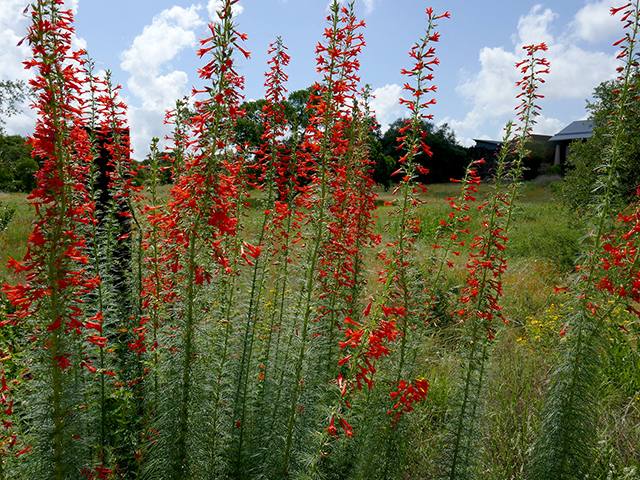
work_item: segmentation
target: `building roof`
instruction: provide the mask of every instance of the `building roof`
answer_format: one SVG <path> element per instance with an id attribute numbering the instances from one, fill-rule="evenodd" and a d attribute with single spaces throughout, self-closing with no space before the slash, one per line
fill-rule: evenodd
<path id="1" fill-rule="evenodd" d="M 534 142 L 538 142 L 543 144 L 547 144 L 547 142 L 554 142 L 559 143 L 565 141 L 569 141 L 588 138 L 592 136 L 592 124 L 591 120 L 581 120 L 573 122 L 553 136 L 537 134 L 532 134 L 531 138 Z M 503 141 L 484 139 L 473 139 L 476 143 L 475 147 L 486 148 L 493 150 L 497 149 L 502 145 Z"/>
<path id="2" fill-rule="evenodd" d="M 550 138 L 549 142 L 558 142 L 589 138 L 593 135 L 592 130 L 592 122 L 589 120 L 582 120 L 578 121 L 575 121 L 570 124 L 551 138 Z"/>
<path id="3" fill-rule="evenodd" d="M 475 147 L 482 148 L 487 148 L 492 150 L 496 149 L 502 145 L 502 141 L 491 140 L 483 139 L 473 139 L 476 143 Z"/>

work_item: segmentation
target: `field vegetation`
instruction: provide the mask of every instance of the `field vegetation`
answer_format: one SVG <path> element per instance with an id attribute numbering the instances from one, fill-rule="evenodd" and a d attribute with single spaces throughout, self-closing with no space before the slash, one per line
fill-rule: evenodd
<path id="1" fill-rule="evenodd" d="M 611 12 L 623 18 L 619 77 L 603 135 L 588 202 L 566 202 L 571 186 L 556 176 L 523 182 L 530 159 L 529 145 L 538 112 L 539 87 L 550 68 L 543 44 L 524 46 L 514 122 L 507 123 L 501 148 L 489 158 L 472 158 L 451 183 L 428 184 L 429 135 L 446 138 L 447 128 L 432 129 L 426 109 L 434 102 L 439 22 L 449 21 L 449 14 L 426 9 L 426 33 L 410 50 L 405 99 L 407 118 L 397 125 L 398 157 L 370 154 L 378 148 L 368 86 L 360 86 L 358 71 L 364 24 L 356 18 L 354 3 L 331 2 L 324 37 L 317 47 L 318 82 L 308 91 L 304 126 L 287 113 L 286 73 L 289 57 L 281 38 L 271 43 L 261 115 L 260 145 L 236 141 L 246 113 L 242 106 L 243 79 L 234 68 L 238 55 L 248 56 L 231 11 L 237 0 L 225 0 L 199 51 L 208 88 L 178 102 L 166 119 L 174 129 L 165 152 L 154 138 L 142 175 L 130 156 L 125 111 L 110 77 L 96 78 L 90 58 L 71 49 L 72 14 L 57 0 L 39 0 L 29 7 L 33 20 L 27 39 L 33 49 L 35 108 L 41 118 L 28 144 L 39 166 L 32 193 L 1 193 L 2 307 L 0 314 L 0 480 L 77 479 L 514 479 L 547 480 L 640 478 L 640 441 L 640 206 L 637 195 L 620 189 L 630 176 L 623 175 L 637 80 L 636 36 L 640 30 L 640 5 L 637 1 Z M 389 185 L 375 186 L 374 171 L 380 160 L 394 167 Z"/>

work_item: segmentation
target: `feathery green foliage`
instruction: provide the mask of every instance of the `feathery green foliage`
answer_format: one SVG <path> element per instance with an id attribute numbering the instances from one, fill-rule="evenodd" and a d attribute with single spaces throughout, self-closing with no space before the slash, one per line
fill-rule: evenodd
<path id="1" fill-rule="evenodd" d="M 624 22 L 627 29 L 625 37 L 621 42 L 623 51 L 619 56 L 625 64 L 619 68 L 621 86 L 614 110 L 611 114 L 608 146 L 604 152 L 601 164 L 597 167 L 597 177 L 593 200 L 593 229 L 586 245 L 588 252 L 581 264 L 572 290 L 574 314 L 568 319 L 567 338 L 561 362 L 555 369 L 543 414 L 539 435 L 534 450 L 531 478 L 540 479 L 576 479 L 585 477 L 594 463 L 594 449 L 597 438 L 597 390 L 599 385 L 604 322 L 608 315 L 606 303 L 609 295 L 599 287 L 600 265 L 610 243 L 611 218 L 615 213 L 615 200 L 626 135 L 626 117 L 632 114 L 630 103 L 633 98 L 635 69 L 638 54 L 635 43 L 639 28 L 640 4 L 636 1 L 620 9 L 624 11 Z M 627 304 L 627 299 L 619 296 L 613 299 Z"/>

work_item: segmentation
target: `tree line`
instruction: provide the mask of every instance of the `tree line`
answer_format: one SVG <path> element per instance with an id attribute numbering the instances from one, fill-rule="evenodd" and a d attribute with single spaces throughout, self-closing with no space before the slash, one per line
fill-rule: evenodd
<path id="1" fill-rule="evenodd" d="M 563 200 L 574 207 L 584 206 L 595 181 L 596 168 L 600 161 L 600 154 L 606 142 L 604 118 L 611 109 L 614 93 L 618 86 L 614 80 L 601 83 L 593 92 L 593 100 L 587 103 L 587 109 L 594 126 L 593 136 L 585 141 L 574 143 L 566 167 L 567 183 L 572 188 L 565 188 L 562 194 Z M 20 103 L 29 97 L 27 86 L 19 82 L 0 81 L 0 191 L 19 192 L 29 192 L 37 185 L 34 176 L 39 168 L 38 162 L 33 158 L 26 138 L 19 135 L 7 135 L 4 128 L 6 118 L 18 113 Z M 428 170 L 428 174 L 420 173 L 418 180 L 424 183 L 446 183 L 452 178 L 461 178 L 470 161 L 484 157 L 487 162 L 485 175 L 490 176 L 493 152 L 474 147 L 466 148 L 459 144 L 454 133 L 447 124 L 438 125 L 423 119 L 422 128 L 427 134 L 424 141 L 431 151 L 431 156 L 421 152 L 415 160 L 421 167 Z M 383 132 L 379 123 L 372 116 L 369 143 L 372 179 L 385 190 L 400 180 L 392 174 L 399 168 L 398 160 L 405 152 L 398 148 L 399 131 L 406 121 L 400 117 Z M 250 155 L 258 150 L 263 141 L 262 111 L 265 99 L 253 100 L 241 104 L 247 115 L 238 119 L 235 131 L 237 141 Z M 299 141 L 309 121 L 308 100 L 313 89 L 309 88 L 292 92 L 284 103 L 285 115 L 292 130 L 289 142 Z M 629 143 L 626 155 L 625 169 L 620 180 L 620 193 L 622 202 L 640 185 L 640 136 L 634 135 Z M 535 144 L 525 163 L 525 179 L 531 180 L 544 171 L 542 167 L 546 160 Z M 163 160 L 165 169 L 161 171 L 160 183 L 171 183 L 171 161 L 168 157 Z M 145 168 L 140 168 L 138 173 L 140 182 L 145 182 L 150 174 Z M 635 117 L 630 119 L 630 128 L 636 133 L 639 120 Z M 142 160 L 139 167 L 144 167 L 147 162 Z"/>

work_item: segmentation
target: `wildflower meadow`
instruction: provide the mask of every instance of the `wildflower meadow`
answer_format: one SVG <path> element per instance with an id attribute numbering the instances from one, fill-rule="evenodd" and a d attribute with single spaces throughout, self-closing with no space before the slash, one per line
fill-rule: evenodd
<path id="1" fill-rule="evenodd" d="M 2 238 L 9 255 L 0 311 L 0 480 L 137 479 L 635 479 L 640 477 L 640 205 L 637 194 L 622 209 L 615 199 L 636 95 L 640 4 L 637 0 L 610 10 L 620 21 L 619 82 L 589 208 L 578 214 L 527 199 L 534 187 L 522 181 L 545 76 L 554 68 L 545 58 L 545 43 L 523 46 L 514 119 L 505 126 L 502 146 L 494 157 L 472 159 L 463 178 L 454 179 L 439 199 L 419 180 L 429 173 L 415 158 L 429 152 L 422 125 L 437 97 L 439 27 L 456 19 L 426 8 L 424 34 L 411 49 L 404 69 L 406 121 L 397 140 L 401 156 L 391 193 L 380 192 L 373 181 L 369 134 L 376 126 L 369 87 L 360 80 L 358 57 L 365 45 L 366 29 L 352 2 L 331 1 L 316 51 L 317 79 L 306 107 L 308 124 L 292 124 L 285 113 L 290 56 L 280 37 L 267 47 L 262 145 L 258 150 L 236 140 L 235 126 L 246 113 L 242 108 L 244 79 L 238 72 L 238 61 L 249 56 L 232 8 L 240 0 L 225 0 L 199 47 L 203 88 L 182 99 L 165 115 L 173 134 L 150 145 L 144 183 L 130 152 L 126 108 L 108 74 L 99 78 L 89 53 L 72 49 L 73 16 L 61 0 L 36 0 L 27 8 L 32 22 L 24 40 L 33 49 L 24 66 L 35 73 L 31 85 L 38 121 L 29 143 L 40 168 L 35 189 L 26 197 L 1 197 L 15 207 Z M 550 243 L 536 259 L 522 237 L 527 225 Z M 539 216 L 553 219 L 541 232 Z M 12 234 L 21 248 L 9 252 Z M 169 186 L 159 184 L 162 174 L 171 178 Z"/>

